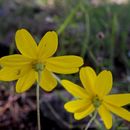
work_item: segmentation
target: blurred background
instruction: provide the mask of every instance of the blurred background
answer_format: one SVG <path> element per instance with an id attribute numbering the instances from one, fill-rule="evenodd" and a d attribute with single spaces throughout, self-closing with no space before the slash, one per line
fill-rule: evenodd
<path id="1" fill-rule="evenodd" d="M 90 65 L 95 69 L 97 73 L 104 69 L 108 69 L 112 71 L 114 83 L 112 93 L 126 93 L 130 92 L 130 0 L 0 0 L 0 57 L 11 54 L 19 53 L 15 45 L 15 32 L 21 28 L 25 28 L 30 31 L 30 32 L 38 43 L 42 36 L 49 30 L 54 30 L 58 33 L 59 37 L 59 46 L 57 51 L 55 55 L 78 55 L 83 57 L 85 62 L 84 66 Z M 0 130 L 37 130 L 36 102 L 35 91 L 35 85 L 26 93 L 20 95 L 15 93 L 15 82 L 0 82 Z M 72 115 L 66 112 L 63 107 L 64 103 L 73 98 L 62 88 L 63 87 L 59 85 L 52 93 L 47 93 L 41 90 L 41 118 L 42 130 L 82 130 L 90 118 L 88 117 L 81 121 L 75 121 Z M 122 119 L 113 116 L 113 126 L 112 130 L 130 130 L 130 123 Z M 78 74 L 74 74 L 72 75 L 58 75 L 61 79 L 65 78 L 70 80 L 80 85 L 81 84 L 78 77 Z M 103 130 L 106 128 L 104 126 L 100 127 L 96 127 L 98 123 L 102 123 L 101 119 L 98 117 L 98 122 L 95 121 L 90 128 L 90 130 Z M 130 111 L 130 105 L 125 107 Z"/>

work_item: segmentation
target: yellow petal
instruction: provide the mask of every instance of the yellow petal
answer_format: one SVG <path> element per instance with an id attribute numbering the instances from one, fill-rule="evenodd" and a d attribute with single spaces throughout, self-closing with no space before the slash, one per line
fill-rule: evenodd
<path id="1" fill-rule="evenodd" d="M 38 55 L 40 59 L 42 59 L 47 58 L 51 56 L 56 52 L 58 45 L 58 37 L 56 33 L 57 32 L 51 31 L 50 31 L 46 33 L 41 40 L 38 46 Z"/>
<path id="2" fill-rule="evenodd" d="M 91 104 L 92 105 L 88 105 L 88 106 L 84 111 L 80 112 L 74 114 L 74 118 L 77 120 L 83 119 L 84 118 L 91 114 L 95 109 L 93 105 Z"/>
<path id="3" fill-rule="evenodd" d="M 57 83 L 56 79 L 55 79 L 51 73 L 52 72 L 50 72 L 46 69 L 45 68 L 41 76 L 41 80 L 40 85 L 42 89 L 48 92 L 51 91 L 56 87 Z"/>
<path id="4" fill-rule="evenodd" d="M 47 61 L 46 59 L 47 63 L 48 63 L 60 66 L 64 68 L 70 68 L 81 67 L 79 66 L 83 65 L 83 59 L 81 57 L 77 56 L 71 56 L 73 55 L 69 56 L 60 56 L 48 58 Z"/>
<path id="5" fill-rule="evenodd" d="M 90 67 L 86 66 L 88 67 L 82 67 L 80 71 L 80 79 L 88 94 L 90 95 L 94 95 L 95 91 L 94 86 L 95 88 L 95 83 L 96 75 L 95 71 Z"/>
<path id="6" fill-rule="evenodd" d="M 17 31 L 15 36 L 16 44 L 17 47 L 20 52 L 25 56 L 31 58 L 36 58 L 37 56 L 37 45 L 35 41 L 31 35 L 28 31 L 24 29 L 21 29 Z"/>
<path id="7" fill-rule="evenodd" d="M 106 109 L 104 105 L 102 105 L 98 108 L 98 112 L 102 119 L 107 129 L 110 129 L 112 126 L 112 114 Z"/>
<path id="8" fill-rule="evenodd" d="M 81 100 L 77 99 L 77 100 L 70 101 L 64 105 L 64 108 L 69 112 L 75 113 L 76 112 L 80 112 L 86 109 L 89 104 L 90 106 L 90 100 Z"/>
<path id="9" fill-rule="evenodd" d="M 5 56 L 0 59 L 0 64 L 4 66 L 17 67 L 19 67 L 30 63 L 31 61 L 32 63 L 32 60 L 23 56 L 24 55 L 15 54 L 13 55 Z"/>
<path id="10" fill-rule="evenodd" d="M 15 80 L 19 78 L 19 70 L 8 67 L 4 67 L 4 68 L 0 70 L 0 80 L 5 81 L 10 81 Z"/>
<path id="11" fill-rule="evenodd" d="M 46 68 L 50 71 L 53 72 L 61 74 L 71 74 L 75 73 L 79 71 L 79 68 L 73 68 L 69 69 L 71 68 L 66 69 L 62 68 L 61 67 L 50 64 L 47 64 Z"/>
<path id="12" fill-rule="evenodd" d="M 75 56 L 61 56 L 57 57 L 52 57 L 47 59 L 46 61 L 46 65 L 47 69 L 53 72 L 64 74 L 69 74 L 74 73 L 79 71 L 79 67 L 83 64 L 83 59 L 81 57 Z"/>
<path id="13" fill-rule="evenodd" d="M 81 87 L 67 80 L 62 80 L 61 82 L 64 88 L 71 94 L 75 97 L 79 98 L 83 98 L 88 99 L 89 98 L 85 90 L 86 89 L 84 89 Z"/>
<path id="14" fill-rule="evenodd" d="M 32 69 L 32 65 L 30 64 L 26 65 L 22 65 L 24 66 L 20 67 L 20 71 L 19 72 L 20 76 L 22 76 L 26 75 L 27 72 Z"/>
<path id="15" fill-rule="evenodd" d="M 112 75 L 110 71 L 105 70 L 100 73 L 99 74 L 96 79 L 95 86 L 95 90 L 97 93 L 97 95 L 101 98 L 109 93 L 112 87 Z"/>
<path id="16" fill-rule="evenodd" d="M 111 104 L 118 106 L 123 106 L 129 104 L 130 104 L 130 94 L 126 93 L 128 94 L 117 94 L 109 95 L 104 97 L 104 101 Z"/>
<path id="17" fill-rule="evenodd" d="M 124 119 L 128 121 L 130 121 L 130 112 L 125 109 L 121 107 L 116 107 L 118 106 L 111 105 L 107 103 L 105 103 L 105 105 L 107 108 L 108 109 L 115 114 Z"/>
<path id="18" fill-rule="evenodd" d="M 26 91 L 35 83 L 36 77 L 36 72 L 32 70 L 28 70 L 28 72 L 26 72 L 26 74 L 18 79 L 17 83 L 16 84 L 16 91 L 17 93 L 21 93 Z"/>

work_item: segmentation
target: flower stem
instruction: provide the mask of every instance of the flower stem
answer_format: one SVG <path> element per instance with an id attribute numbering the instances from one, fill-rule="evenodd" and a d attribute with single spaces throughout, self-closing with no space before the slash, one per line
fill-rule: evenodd
<path id="1" fill-rule="evenodd" d="M 88 129 L 92 123 L 95 119 L 97 115 L 97 111 L 96 110 L 94 114 L 88 123 L 85 128 L 85 130 L 89 130 Z"/>
<path id="2" fill-rule="evenodd" d="M 37 118 L 38 130 L 41 130 L 40 115 L 40 101 L 39 88 L 40 80 L 41 74 L 39 70 L 38 75 L 38 79 L 36 88 L 36 92 L 37 104 Z"/>
<path id="3" fill-rule="evenodd" d="M 63 32 L 64 32 L 65 29 L 69 24 L 72 20 L 78 10 L 80 6 L 81 1 L 79 1 L 76 5 L 71 11 L 63 23 L 59 28 L 57 31 L 59 35 L 60 34 Z"/>
<path id="4" fill-rule="evenodd" d="M 52 75 L 57 81 L 60 85 L 62 85 L 61 82 L 61 80 L 56 74 L 52 73 Z"/>

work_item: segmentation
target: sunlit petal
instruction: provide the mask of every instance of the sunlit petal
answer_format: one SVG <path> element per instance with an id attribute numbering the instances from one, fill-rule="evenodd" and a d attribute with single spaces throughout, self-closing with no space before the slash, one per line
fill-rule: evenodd
<path id="1" fill-rule="evenodd" d="M 50 72 L 46 69 L 45 68 L 41 76 L 41 80 L 40 85 L 42 89 L 49 92 L 50 91 L 51 91 L 56 87 L 57 83 L 56 79 L 55 79 L 51 73 L 52 72 Z"/>
<path id="2" fill-rule="evenodd" d="M 79 67 L 83 64 L 83 59 L 81 57 L 75 56 L 60 56 L 58 57 L 53 57 L 46 60 L 46 65 L 47 69 L 53 72 L 65 74 L 69 74 L 74 73 L 79 71 Z"/>
<path id="3" fill-rule="evenodd" d="M 28 70 L 28 72 L 23 76 L 19 78 L 16 84 L 16 91 L 17 93 L 21 93 L 26 91 L 35 83 L 36 79 L 36 72 L 32 70 Z"/>
<path id="4" fill-rule="evenodd" d="M 123 106 L 129 104 L 130 104 L 130 94 L 126 93 L 128 94 L 117 94 L 109 95 L 105 97 L 104 98 L 105 102 L 118 106 Z"/>
<path id="5" fill-rule="evenodd" d="M 75 73 L 79 71 L 79 68 L 67 68 L 69 69 L 64 68 L 64 69 L 58 66 L 53 65 L 51 64 L 47 64 L 46 68 L 50 71 L 53 72 L 61 74 L 71 74 Z"/>
<path id="6" fill-rule="evenodd" d="M 107 103 L 105 103 L 105 105 L 107 108 L 108 109 L 115 114 L 124 119 L 128 121 L 130 121 L 130 112 L 125 109 L 121 107 L 116 107 L 118 106 L 111 105 Z"/>
<path id="7" fill-rule="evenodd" d="M 86 117 L 92 113 L 95 109 L 93 105 L 92 104 L 88 105 L 88 106 L 84 111 L 75 113 L 74 116 L 75 119 L 78 120 L 82 119 Z"/>
<path id="8" fill-rule="evenodd" d="M 38 55 L 40 59 L 47 58 L 51 56 L 56 52 L 58 45 L 58 37 L 56 33 L 57 32 L 51 31 L 50 31 L 46 33 L 41 40 L 38 46 Z"/>
<path id="9" fill-rule="evenodd" d="M 108 109 L 104 107 L 106 106 L 102 105 L 98 108 L 98 112 L 102 119 L 107 129 L 110 129 L 112 126 L 112 114 L 107 110 Z"/>
<path id="10" fill-rule="evenodd" d="M 17 67 L 18 67 L 29 64 L 32 62 L 32 59 L 27 58 L 22 55 L 16 54 L 13 55 L 5 56 L 0 59 L 0 64 L 4 66 Z"/>
<path id="11" fill-rule="evenodd" d="M 68 112 L 73 112 L 71 113 L 80 112 L 86 109 L 89 104 L 90 106 L 90 100 L 81 100 L 77 99 L 77 100 L 70 101 L 65 104 L 64 107 Z"/>
<path id="12" fill-rule="evenodd" d="M 15 37 L 17 47 L 20 52 L 25 56 L 31 58 L 36 58 L 37 56 L 37 45 L 35 41 L 31 35 L 28 31 L 24 29 L 21 29 L 17 31 Z"/>
<path id="13" fill-rule="evenodd" d="M 62 80 L 61 82 L 65 89 L 71 94 L 75 97 L 79 98 L 83 98 L 88 99 L 89 98 L 84 88 L 81 87 L 67 80 Z"/>
<path id="14" fill-rule="evenodd" d="M 73 55 L 69 56 L 60 56 L 48 58 L 47 61 L 46 59 L 47 63 L 48 63 L 60 66 L 64 68 L 73 68 L 81 66 L 83 63 L 83 59 L 81 57 L 77 56 L 71 56 Z"/>
<path id="15" fill-rule="evenodd" d="M 95 84 L 96 74 L 94 70 L 90 67 L 82 67 L 80 71 L 80 79 L 88 94 L 90 95 L 94 95 L 95 93 L 95 88 L 94 90 Z"/>
<path id="16" fill-rule="evenodd" d="M 14 69 L 9 67 L 4 67 L 4 68 L 0 70 L 0 80 L 5 81 L 10 81 L 18 79 L 20 75 L 19 74 L 19 70 L 18 69 Z"/>
<path id="17" fill-rule="evenodd" d="M 100 73 L 99 74 L 96 79 L 95 86 L 95 90 L 97 93 L 97 95 L 101 98 L 109 93 L 112 87 L 112 75 L 110 71 L 105 70 Z"/>

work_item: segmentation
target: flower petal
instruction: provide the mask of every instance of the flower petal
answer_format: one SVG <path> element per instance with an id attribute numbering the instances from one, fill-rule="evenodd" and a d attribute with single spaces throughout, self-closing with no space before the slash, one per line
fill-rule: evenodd
<path id="1" fill-rule="evenodd" d="M 67 80 L 62 80 L 61 82 L 63 86 L 64 86 L 67 91 L 75 97 L 83 99 L 82 98 L 88 99 L 89 98 L 85 90 L 86 89 L 84 89 L 81 87 Z"/>
<path id="2" fill-rule="evenodd" d="M 58 38 L 57 33 L 53 31 L 50 31 L 46 33 L 41 40 L 38 46 L 38 52 L 39 54 L 38 55 L 40 59 L 42 59 L 47 58 L 51 56 L 56 52 L 58 45 Z"/>
<path id="3" fill-rule="evenodd" d="M 84 111 L 76 113 L 74 113 L 74 118 L 77 120 L 83 119 L 84 118 L 92 113 L 95 109 L 93 105 L 92 104 L 88 105 L 88 106 Z"/>
<path id="4" fill-rule="evenodd" d="M 79 71 L 79 67 L 83 64 L 83 59 L 81 57 L 75 56 L 61 56 L 57 57 L 52 57 L 47 59 L 46 61 L 46 65 L 47 69 L 53 72 L 64 74 L 69 74 L 74 73 Z"/>
<path id="5" fill-rule="evenodd" d="M 90 67 L 86 66 L 88 67 L 82 67 L 80 71 L 80 79 L 88 94 L 90 95 L 94 95 L 95 91 L 94 86 L 95 88 L 95 83 L 96 75 L 95 71 Z"/>
<path id="6" fill-rule="evenodd" d="M 41 76 L 41 80 L 40 85 L 42 89 L 48 92 L 51 91 L 56 87 L 57 83 L 56 79 L 55 79 L 51 73 L 52 72 L 50 72 L 46 69 L 45 68 Z"/>
<path id="7" fill-rule="evenodd" d="M 130 104 L 130 94 L 126 93 L 128 94 L 117 94 L 109 95 L 104 97 L 104 101 L 111 104 L 118 106 L 123 106 L 129 104 Z"/>
<path id="8" fill-rule="evenodd" d="M 0 59 L 0 64 L 4 66 L 17 67 L 19 67 L 30 63 L 32 60 L 23 56 L 24 55 L 15 54 L 13 55 L 5 56 Z"/>
<path id="9" fill-rule="evenodd" d="M 130 112 L 125 109 L 121 107 L 116 107 L 118 106 L 111 105 L 107 103 L 105 103 L 105 105 L 107 108 L 108 109 L 115 114 L 124 119 L 128 121 L 130 121 Z"/>
<path id="10" fill-rule="evenodd" d="M 26 91 L 33 85 L 36 80 L 36 72 L 32 70 L 28 70 L 28 72 L 26 72 L 26 74 L 18 79 L 17 83 L 16 84 L 16 91 L 17 93 L 21 93 Z"/>
<path id="11" fill-rule="evenodd" d="M 102 119 L 107 129 L 110 129 L 112 126 L 112 114 L 106 109 L 104 105 L 102 105 L 98 108 L 98 112 Z"/>
<path id="12" fill-rule="evenodd" d="M 71 74 L 75 73 L 79 71 L 79 68 L 73 68 L 69 69 L 71 68 L 68 69 L 64 68 L 66 69 L 61 68 L 61 67 L 50 64 L 47 64 L 46 68 L 50 71 L 55 73 L 64 74 Z"/>
<path id="13" fill-rule="evenodd" d="M 105 70 L 100 73 L 99 74 L 96 79 L 95 86 L 95 90 L 97 93 L 97 95 L 101 98 L 109 93 L 112 87 L 112 75 L 110 71 Z"/>
<path id="14" fill-rule="evenodd" d="M 19 70 L 18 69 L 14 69 L 9 67 L 4 67 L 4 68 L 0 70 L 0 80 L 5 81 L 10 81 L 18 79 L 20 75 L 19 74 Z"/>
<path id="15" fill-rule="evenodd" d="M 35 41 L 31 35 L 28 31 L 24 29 L 21 29 L 17 31 L 15 36 L 16 44 L 17 47 L 20 52 L 25 56 L 31 58 L 36 58 L 37 56 L 37 45 Z"/>
<path id="16" fill-rule="evenodd" d="M 73 112 L 71 113 L 80 112 L 86 109 L 89 104 L 90 106 L 90 100 L 81 100 L 77 99 L 77 100 L 70 101 L 65 104 L 64 107 L 68 112 Z"/>

